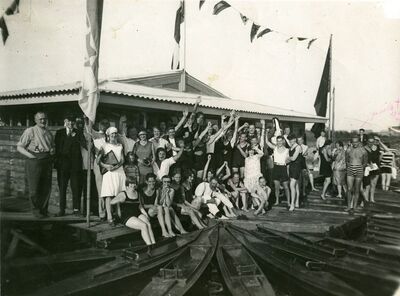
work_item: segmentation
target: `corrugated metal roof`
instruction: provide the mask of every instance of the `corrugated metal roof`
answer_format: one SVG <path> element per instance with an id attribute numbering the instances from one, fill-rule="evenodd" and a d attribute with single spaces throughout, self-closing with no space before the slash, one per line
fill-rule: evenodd
<path id="1" fill-rule="evenodd" d="M 76 94 L 48 94 L 44 96 L 40 95 L 39 96 L 19 97 L 13 97 L 2 99 L 0 99 L 0 106 L 20 105 L 41 104 L 53 103 L 66 102 L 77 101 L 80 95 Z"/>
<path id="2" fill-rule="evenodd" d="M 0 98 L 5 97 L 26 96 L 28 96 L 38 94 L 55 93 L 59 92 L 63 92 L 73 90 L 79 90 L 81 86 L 81 82 L 77 80 L 77 82 L 53 86 L 42 87 L 27 89 L 23 89 L 10 91 L 0 92 Z"/>
<path id="3" fill-rule="evenodd" d="M 216 109 L 227 110 L 233 110 L 251 113 L 262 114 L 300 117 L 314 119 L 323 119 L 325 118 L 310 114 L 266 105 L 242 100 L 207 96 L 179 92 L 171 90 L 148 87 L 140 85 L 128 84 L 111 81 L 105 81 L 99 87 L 103 92 L 131 96 L 135 96 L 148 99 L 184 104 L 194 105 L 197 98 L 201 98 L 200 106 Z"/>

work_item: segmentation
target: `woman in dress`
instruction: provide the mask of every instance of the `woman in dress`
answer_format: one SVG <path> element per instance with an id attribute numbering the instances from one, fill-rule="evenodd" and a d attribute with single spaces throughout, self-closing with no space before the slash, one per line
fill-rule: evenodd
<path id="1" fill-rule="evenodd" d="M 331 182 L 332 174 L 333 176 L 332 165 L 332 151 L 331 147 L 332 141 L 330 140 L 326 140 L 324 144 L 320 150 L 320 173 L 324 178 L 323 191 L 322 189 L 321 197 L 324 201 L 325 199 L 326 192 L 328 188 L 328 187 Z"/>
<path id="2" fill-rule="evenodd" d="M 346 168 L 345 153 L 344 146 L 342 141 L 338 141 L 337 143 L 336 141 L 336 148 L 332 155 L 333 162 L 332 166 L 333 172 L 333 184 L 337 186 L 338 194 L 337 198 L 342 198 L 342 188 L 343 188 L 345 195 L 347 191 L 346 182 Z"/>
<path id="3" fill-rule="evenodd" d="M 112 205 L 119 205 L 120 209 L 120 217 L 122 224 L 132 229 L 136 229 L 141 231 L 141 235 L 144 241 L 148 247 L 148 254 L 151 255 L 151 250 L 155 243 L 154 235 L 149 221 L 149 217 L 142 204 L 141 200 L 137 191 L 137 184 L 135 179 L 126 179 L 126 190 L 119 193 L 111 202 Z"/>
<path id="4" fill-rule="evenodd" d="M 263 155 L 263 153 L 261 149 L 260 149 L 256 146 L 255 146 L 248 150 L 248 155 L 245 159 L 244 182 L 245 187 L 246 187 L 248 192 L 252 192 L 254 190 L 258 183 L 259 178 L 262 176 L 261 169 L 261 165 L 260 160 Z M 238 146 L 238 149 L 241 150 L 240 146 Z"/>
<path id="5" fill-rule="evenodd" d="M 107 214 L 107 219 L 110 224 L 114 223 L 113 222 L 111 210 L 111 199 L 117 195 L 120 192 L 125 190 L 125 179 L 126 181 L 125 173 L 123 168 L 124 158 L 123 148 L 122 144 L 118 143 L 117 139 L 117 135 L 118 131 L 115 127 L 109 127 L 106 132 L 106 141 L 100 149 L 97 160 L 98 166 L 107 170 L 103 177 L 101 191 L 101 197 L 105 199 L 106 210 Z M 111 152 L 114 153 L 116 160 L 119 162 L 113 165 L 104 163 L 104 156 Z"/>
<path id="6" fill-rule="evenodd" d="M 139 132 L 139 140 L 134 146 L 133 150 L 133 154 L 137 157 L 138 165 L 139 169 L 140 183 L 144 183 L 146 174 L 153 172 L 152 163 L 155 158 L 154 155 L 154 151 L 153 147 L 152 142 L 148 141 L 147 137 L 147 133 L 144 129 Z"/>
<path id="7" fill-rule="evenodd" d="M 128 152 L 126 156 L 127 159 L 124 166 L 124 170 L 126 177 L 126 178 L 135 179 L 138 185 L 140 181 L 139 169 L 137 165 L 137 161 L 135 156 L 136 155 L 131 152 Z"/>

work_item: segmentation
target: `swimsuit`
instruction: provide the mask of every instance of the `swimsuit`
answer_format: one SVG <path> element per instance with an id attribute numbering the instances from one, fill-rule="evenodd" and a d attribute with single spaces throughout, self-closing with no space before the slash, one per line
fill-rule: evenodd
<path id="1" fill-rule="evenodd" d="M 347 167 L 347 176 L 358 178 L 363 178 L 364 174 L 364 172 L 363 165 L 355 164 L 348 164 Z"/>

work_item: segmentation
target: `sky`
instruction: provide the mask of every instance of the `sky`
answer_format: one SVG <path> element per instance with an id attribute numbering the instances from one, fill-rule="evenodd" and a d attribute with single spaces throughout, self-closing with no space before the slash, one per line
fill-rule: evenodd
<path id="1" fill-rule="evenodd" d="M 227 0 L 232 6 L 216 16 L 212 14 L 213 6 L 219 1 L 207 0 L 200 11 L 197 0 L 186 0 L 186 18 L 185 23 L 186 33 L 182 39 L 181 54 L 186 43 L 185 68 L 192 75 L 232 98 L 247 100 L 313 114 L 315 113 L 313 105 L 319 84 L 331 33 L 333 42 L 332 82 L 335 87 L 335 129 L 350 130 L 361 128 L 379 131 L 400 123 L 400 1 L 309 1 Z M 55 85 L 81 80 L 83 71 L 85 14 L 84 0 L 21 0 L 20 14 L 5 16 L 10 34 L 5 46 L 0 46 L 0 91 Z M 176 10 L 179 4 L 179 0 L 105 0 L 101 41 L 99 79 L 135 76 L 145 74 L 169 71 L 174 45 L 173 36 Z M 245 26 L 239 16 L 239 11 L 264 28 L 270 28 L 275 31 L 250 43 L 251 20 Z M 308 50 L 307 43 L 293 40 L 285 42 L 290 36 L 318 38 Z M 3 12 L 10 0 L 0 0 L 0 12 Z"/>

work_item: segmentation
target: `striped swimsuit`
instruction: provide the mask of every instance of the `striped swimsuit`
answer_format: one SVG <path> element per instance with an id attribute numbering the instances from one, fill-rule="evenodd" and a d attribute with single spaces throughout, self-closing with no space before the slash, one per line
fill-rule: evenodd
<path id="1" fill-rule="evenodd" d="M 347 176 L 358 178 L 363 178 L 364 174 L 364 172 L 363 165 L 353 164 L 348 164 L 347 167 Z"/>

